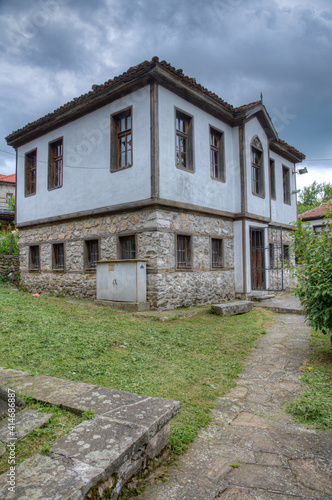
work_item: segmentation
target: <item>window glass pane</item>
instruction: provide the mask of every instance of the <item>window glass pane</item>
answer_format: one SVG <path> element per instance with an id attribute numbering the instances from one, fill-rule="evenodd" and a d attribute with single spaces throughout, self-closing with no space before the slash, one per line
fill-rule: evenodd
<path id="1" fill-rule="evenodd" d="M 131 116 L 130 114 L 127 118 L 127 130 L 131 129 Z"/>

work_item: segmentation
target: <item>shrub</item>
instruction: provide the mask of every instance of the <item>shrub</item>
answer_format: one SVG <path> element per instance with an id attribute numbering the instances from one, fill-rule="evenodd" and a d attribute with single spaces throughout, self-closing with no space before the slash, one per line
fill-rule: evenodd
<path id="1" fill-rule="evenodd" d="M 16 230 L 12 230 L 10 224 L 7 229 L 7 231 L 0 231 L 0 253 L 6 254 L 10 254 L 10 246 L 11 240 L 13 237 L 12 249 L 11 253 L 16 255 L 19 255 L 19 247 L 18 243 L 19 237 L 19 232 L 16 228 Z"/>

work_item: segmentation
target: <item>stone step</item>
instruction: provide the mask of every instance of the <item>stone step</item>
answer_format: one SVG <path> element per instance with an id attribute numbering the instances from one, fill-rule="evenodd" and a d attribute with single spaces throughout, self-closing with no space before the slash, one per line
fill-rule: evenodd
<path id="1" fill-rule="evenodd" d="M 37 410 L 32 410 L 26 409 L 15 415 L 15 431 L 11 433 L 8 424 L 8 419 L 5 419 L 0 422 L 0 442 L 8 444 L 14 440 L 19 441 L 25 438 L 30 432 L 39 427 L 49 422 L 53 415 L 53 414 L 41 412 Z"/>
<path id="2" fill-rule="evenodd" d="M 260 292 L 252 292 L 247 296 L 249 300 L 258 301 L 268 300 L 271 299 L 275 298 L 275 294 L 272 294 L 267 292 L 263 292 L 259 291 Z"/>
<path id="3" fill-rule="evenodd" d="M 241 300 L 240 301 L 228 302 L 223 303 L 219 304 L 213 304 L 211 307 L 211 312 L 218 315 L 227 316 L 242 314 L 249 312 L 253 309 L 253 303 L 249 301 Z"/>
<path id="4" fill-rule="evenodd" d="M 176 401 L 139 395 L 98 386 L 45 376 L 34 376 L 28 373 L 0 368 L 0 385 L 11 388 L 21 394 L 27 394 L 38 400 L 63 407 L 75 412 L 82 413 L 90 410 L 95 414 L 95 418 L 83 422 L 53 444 L 50 456 L 36 455 L 18 465 L 15 472 L 15 491 L 9 491 L 7 472 L 0 476 L 0 498 L 11 500 L 30 498 L 36 500 L 48 498 L 57 498 L 57 500 L 84 499 L 88 492 L 95 498 L 117 498 L 123 486 L 132 476 L 145 467 L 147 460 L 157 457 L 168 443 L 170 419 L 180 411 L 180 403 Z"/>

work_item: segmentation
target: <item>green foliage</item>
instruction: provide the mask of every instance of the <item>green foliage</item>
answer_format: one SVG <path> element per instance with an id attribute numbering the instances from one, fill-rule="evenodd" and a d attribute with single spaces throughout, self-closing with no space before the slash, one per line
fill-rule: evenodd
<path id="1" fill-rule="evenodd" d="M 13 196 L 8 202 L 8 210 L 11 211 L 15 212 L 16 203 L 15 202 L 15 196 Z"/>
<path id="2" fill-rule="evenodd" d="M 299 297 L 309 324 L 317 330 L 321 330 L 325 334 L 332 331 L 332 226 L 326 217 L 325 220 L 326 230 L 319 234 L 316 234 L 309 225 L 305 224 L 300 220 L 296 223 L 296 230 L 294 234 L 294 248 L 297 265 L 293 271 L 297 279 L 297 284 L 294 293 Z"/>
<path id="3" fill-rule="evenodd" d="M 12 253 L 12 254 L 17 255 L 19 255 L 19 247 L 18 243 L 19 237 L 19 232 L 17 229 L 12 231 L 10 224 L 7 229 L 7 231 L 0 231 L 0 253 L 7 254 L 9 254 L 10 250 L 10 246 L 11 238 L 13 238 Z"/>
<path id="4" fill-rule="evenodd" d="M 319 206 L 327 203 L 332 199 L 332 184 L 327 182 L 319 183 L 318 184 L 315 180 L 310 186 L 304 187 L 299 195 L 298 207 L 298 213 L 300 214 Z"/>

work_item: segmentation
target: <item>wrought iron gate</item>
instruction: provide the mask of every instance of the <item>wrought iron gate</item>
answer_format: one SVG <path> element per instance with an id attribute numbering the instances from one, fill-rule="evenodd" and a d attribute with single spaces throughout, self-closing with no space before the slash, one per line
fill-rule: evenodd
<path id="1" fill-rule="evenodd" d="M 284 285 L 283 251 L 283 243 L 282 226 L 273 228 L 274 234 L 272 234 L 271 242 L 266 247 L 264 240 L 264 229 L 258 228 L 250 228 L 250 235 L 251 261 L 251 282 L 252 290 L 266 290 L 267 274 L 269 277 L 269 285 L 268 289 L 272 291 L 284 291 Z M 268 259 L 266 259 L 266 255 L 269 255 Z"/>

